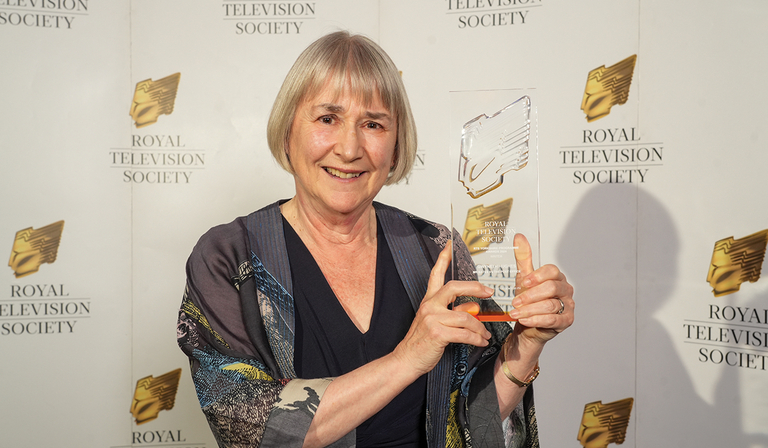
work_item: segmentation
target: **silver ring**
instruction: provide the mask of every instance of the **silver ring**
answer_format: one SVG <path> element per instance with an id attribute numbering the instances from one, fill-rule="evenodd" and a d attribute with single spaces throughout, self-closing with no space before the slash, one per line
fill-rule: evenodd
<path id="1" fill-rule="evenodd" d="M 559 300 L 561 306 L 560 307 L 559 312 L 558 310 L 557 314 L 562 314 L 565 308 L 564 302 L 560 299 L 559 298 L 556 300 Z"/>

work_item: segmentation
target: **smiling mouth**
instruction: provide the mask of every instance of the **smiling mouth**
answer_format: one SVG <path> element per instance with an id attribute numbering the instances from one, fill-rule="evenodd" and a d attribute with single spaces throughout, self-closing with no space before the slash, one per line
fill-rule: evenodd
<path id="1" fill-rule="evenodd" d="M 362 174 L 362 172 L 352 173 L 346 173 L 333 168 L 327 167 L 323 168 L 330 174 L 336 177 L 343 179 L 350 179 L 358 177 Z"/>

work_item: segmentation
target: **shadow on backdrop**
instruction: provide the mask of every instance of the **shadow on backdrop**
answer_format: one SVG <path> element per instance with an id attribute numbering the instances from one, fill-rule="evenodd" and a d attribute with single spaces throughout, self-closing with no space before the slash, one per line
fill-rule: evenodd
<path id="1" fill-rule="evenodd" d="M 628 397 L 615 395 L 628 390 L 635 400 L 630 422 L 634 430 L 634 441 L 627 438 L 625 445 L 640 447 L 748 447 L 752 440 L 743 433 L 737 368 L 723 368 L 713 405 L 698 396 L 688 372 L 674 347 L 676 341 L 682 340 L 684 333 L 672 334 L 653 316 L 668 300 L 696 300 L 679 296 L 683 288 L 678 288 L 679 234 L 668 211 L 655 197 L 631 184 L 595 186 L 580 201 L 558 244 L 556 259 L 576 288 L 577 320 L 570 338 L 577 338 L 573 344 L 582 347 L 590 355 L 581 357 L 591 364 L 586 370 L 594 371 L 584 388 L 588 390 L 605 390 L 605 396 L 589 397 L 585 403 L 600 400 L 604 403 Z"/>

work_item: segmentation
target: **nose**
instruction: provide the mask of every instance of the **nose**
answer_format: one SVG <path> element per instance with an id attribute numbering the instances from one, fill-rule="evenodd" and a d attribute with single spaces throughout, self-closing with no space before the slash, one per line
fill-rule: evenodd
<path id="1" fill-rule="evenodd" d="M 340 130 L 341 135 L 334 149 L 334 153 L 341 158 L 342 161 L 347 162 L 351 162 L 361 157 L 364 142 L 362 132 L 355 126 L 351 126 Z"/>

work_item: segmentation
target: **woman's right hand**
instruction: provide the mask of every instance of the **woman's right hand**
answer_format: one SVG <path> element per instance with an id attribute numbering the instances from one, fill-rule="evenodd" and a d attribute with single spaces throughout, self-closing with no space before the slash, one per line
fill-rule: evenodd
<path id="1" fill-rule="evenodd" d="M 461 304 L 452 309 L 448 308 L 458 296 L 472 296 L 480 298 L 490 298 L 494 290 L 474 281 L 451 281 L 444 283 L 445 275 L 450 264 L 452 253 L 450 241 L 441 252 L 431 272 L 426 293 L 406 336 L 396 348 L 394 352 L 407 366 L 413 367 L 419 376 L 432 370 L 441 358 L 445 348 L 450 343 L 462 343 L 483 347 L 488 345 L 491 334 L 479 320 L 474 317 L 479 310 L 479 304 L 472 302 Z"/>
<path id="2" fill-rule="evenodd" d="M 324 394 L 305 439 L 305 446 L 325 446 L 338 439 L 377 412 L 422 375 L 432 370 L 442 356 L 445 348 L 450 343 L 459 343 L 487 346 L 491 335 L 473 315 L 480 311 L 477 303 L 462 304 L 452 310 L 447 307 L 459 296 L 490 297 L 493 291 L 477 282 L 452 281 L 444 284 L 445 274 L 451 262 L 451 248 L 449 244 L 441 253 L 431 272 L 426 294 L 406 335 L 393 352 L 333 380 Z"/>

